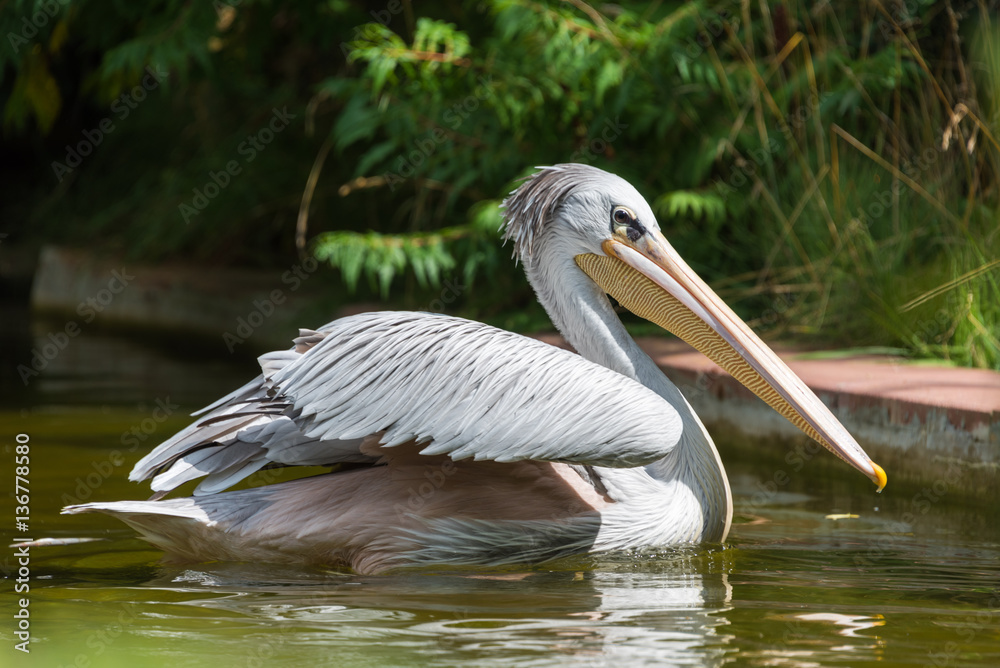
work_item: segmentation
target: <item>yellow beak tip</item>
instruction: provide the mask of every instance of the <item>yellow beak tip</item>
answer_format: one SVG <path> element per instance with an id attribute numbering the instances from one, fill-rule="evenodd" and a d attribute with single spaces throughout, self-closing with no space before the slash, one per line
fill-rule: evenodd
<path id="1" fill-rule="evenodd" d="M 880 493 L 886 485 L 887 481 L 887 476 L 885 472 L 877 463 L 871 462 L 873 468 L 877 479 L 876 480 L 878 487 L 876 491 Z"/>

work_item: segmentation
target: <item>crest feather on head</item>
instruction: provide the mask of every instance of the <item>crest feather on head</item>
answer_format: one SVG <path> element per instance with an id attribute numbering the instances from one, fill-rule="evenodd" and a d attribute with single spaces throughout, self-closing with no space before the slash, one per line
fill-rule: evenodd
<path id="1" fill-rule="evenodd" d="M 545 167 L 539 167 L 537 172 L 527 177 L 502 203 L 504 226 L 501 234 L 505 240 L 513 240 L 515 256 L 523 259 L 531 257 L 534 243 L 542 230 L 553 218 L 564 201 L 577 190 L 586 188 L 600 182 L 609 175 L 602 170 L 588 165 L 576 163 L 566 163 Z"/>

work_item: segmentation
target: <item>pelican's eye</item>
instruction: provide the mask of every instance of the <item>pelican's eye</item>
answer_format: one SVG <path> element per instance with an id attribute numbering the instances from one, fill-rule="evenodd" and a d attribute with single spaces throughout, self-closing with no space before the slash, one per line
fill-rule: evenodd
<path id="1" fill-rule="evenodd" d="M 624 206 L 615 206 L 612 211 L 612 230 L 615 234 L 624 235 L 629 240 L 633 242 L 637 241 L 646 231 L 632 210 Z"/>
<path id="2" fill-rule="evenodd" d="M 634 222 L 637 219 L 630 209 L 622 206 L 616 206 L 612 212 L 612 217 L 615 227 L 627 226 Z"/>

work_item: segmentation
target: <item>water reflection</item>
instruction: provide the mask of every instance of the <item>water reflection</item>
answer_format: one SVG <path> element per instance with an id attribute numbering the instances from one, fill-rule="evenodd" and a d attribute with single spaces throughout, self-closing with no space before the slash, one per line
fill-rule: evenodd
<path id="1" fill-rule="evenodd" d="M 479 665 L 645 665 L 852 666 L 877 662 L 887 665 L 995 666 L 1000 654 L 999 551 L 985 546 L 980 559 L 945 570 L 904 547 L 867 570 L 851 567 L 851 551 L 817 549 L 804 541 L 782 545 L 744 541 L 735 547 L 679 550 L 660 554 L 621 554 L 524 570 L 403 571 L 375 577 L 265 564 L 203 564 L 182 568 L 154 564 L 158 553 L 141 550 L 141 542 L 122 533 L 111 541 L 58 546 L 37 554 L 38 586 L 34 593 L 41 635 L 49 627 L 47 641 L 70 642 L 75 652 L 93 641 L 96 648 L 82 653 L 91 660 L 99 651 L 126 657 L 139 650 L 155 665 L 175 665 L 180 658 L 218 666 L 324 665 L 339 666 Z M 949 643 L 964 659 L 934 663 L 931 657 Z"/>
<path id="2" fill-rule="evenodd" d="M 721 666 L 728 651 L 725 616 L 718 614 L 730 609 L 732 589 L 724 569 L 705 570 L 704 554 L 694 552 L 659 562 L 644 561 L 653 570 L 615 569 L 622 564 L 610 563 L 607 570 L 593 570 L 595 564 L 580 564 L 588 569 L 489 573 L 405 573 L 383 576 L 360 576 L 293 570 L 275 572 L 273 567 L 230 564 L 192 569 L 165 570 L 146 587 L 203 594 L 183 604 L 237 617 L 247 624 L 268 630 L 268 643 L 275 643 L 275 630 L 282 634 L 281 644 L 323 641 L 350 652 L 350 646 L 366 647 L 375 639 L 385 647 L 434 655 L 446 648 L 449 656 L 475 661 L 483 658 L 518 657 L 519 665 L 533 656 L 550 664 L 553 652 L 584 663 L 637 665 L 646 662 L 670 665 Z M 249 655 L 259 654 L 260 647 L 247 648 Z"/>

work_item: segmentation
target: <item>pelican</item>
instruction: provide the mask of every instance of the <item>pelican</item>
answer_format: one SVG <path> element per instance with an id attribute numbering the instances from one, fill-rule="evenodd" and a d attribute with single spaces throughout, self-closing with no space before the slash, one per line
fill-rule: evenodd
<path id="1" fill-rule="evenodd" d="M 689 403 L 627 333 L 606 295 L 696 347 L 811 437 L 883 488 L 887 477 L 818 398 L 685 263 L 664 237 L 646 200 L 624 179 L 588 165 L 563 164 L 539 169 L 504 200 L 504 233 L 543 307 L 577 354 L 477 322 L 432 313 L 374 312 L 338 319 L 317 330 L 301 330 L 293 348 L 260 356 L 261 376 L 198 412 L 201 418 L 151 451 L 131 470 L 131 481 L 151 480 L 151 500 L 88 503 L 64 508 L 65 513 L 102 512 L 122 519 L 175 562 L 222 560 L 323 564 L 369 574 L 407 566 L 493 565 L 541 562 L 573 554 L 725 541 L 733 517 L 732 494 L 716 446 Z M 258 487 L 224 491 L 261 468 L 332 465 L 334 472 Z M 171 490 L 202 477 L 191 498 L 163 498 Z"/>

